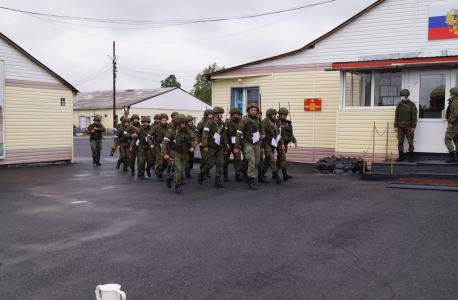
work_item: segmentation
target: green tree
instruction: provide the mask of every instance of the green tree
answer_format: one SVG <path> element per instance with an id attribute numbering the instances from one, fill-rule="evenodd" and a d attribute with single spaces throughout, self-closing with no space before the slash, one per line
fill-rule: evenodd
<path id="1" fill-rule="evenodd" d="M 210 105 L 212 105 L 212 86 L 211 82 L 205 82 L 201 80 L 201 75 L 212 73 L 226 68 L 224 66 L 220 68 L 215 62 L 202 70 L 196 77 L 196 82 L 193 86 L 193 89 L 191 90 L 191 94 L 202 100 Z"/>
<path id="2" fill-rule="evenodd" d="M 181 85 L 177 80 L 176 76 L 172 74 L 165 79 L 166 80 L 161 80 L 161 88 L 165 88 L 176 87 L 180 88 L 181 86 Z"/>

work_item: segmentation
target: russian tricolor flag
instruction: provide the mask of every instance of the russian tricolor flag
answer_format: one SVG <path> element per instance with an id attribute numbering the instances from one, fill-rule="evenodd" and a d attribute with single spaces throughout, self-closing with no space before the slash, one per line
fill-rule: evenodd
<path id="1" fill-rule="evenodd" d="M 449 3 L 434 5 L 429 5 L 429 19 L 428 40 L 453 39 L 458 37 L 458 2 L 453 3 Z"/>

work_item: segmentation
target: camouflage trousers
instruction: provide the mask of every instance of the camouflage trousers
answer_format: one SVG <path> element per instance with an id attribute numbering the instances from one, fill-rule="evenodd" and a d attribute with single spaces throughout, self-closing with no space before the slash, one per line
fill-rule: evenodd
<path id="1" fill-rule="evenodd" d="M 123 167 L 126 168 L 129 166 L 130 160 L 130 153 L 129 149 L 130 147 L 130 143 L 120 143 L 120 147 L 119 150 L 120 156 L 118 160 L 118 162 L 122 162 L 123 163 Z"/>
<path id="2" fill-rule="evenodd" d="M 168 166 L 168 160 L 164 160 L 161 154 L 161 147 L 155 144 L 154 150 L 156 161 L 156 174 L 160 176 L 164 175 L 163 174 L 164 169 Z"/>
<path id="3" fill-rule="evenodd" d="M 188 157 L 186 161 L 185 173 L 187 173 L 188 174 L 193 167 L 194 159 L 194 153 L 189 152 Z"/>
<path id="4" fill-rule="evenodd" d="M 251 144 L 247 143 L 243 145 L 244 155 L 245 159 L 246 157 L 247 165 L 247 176 L 250 178 L 255 178 L 256 176 L 256 171 L 258 168 L 261 154 L 260 151 L 260 144 Z"/>
<path id="5" fill-rule="evenodd" d="M 148 147 L 147 148 L 139 147 L 138 146 L 137 153 L 137 164 L 140 175 L 144 175 L 145 169 L 145 163 L 146 165 L 146 169 L 150 169 L 153 165 L 153 150 Z"/>
<path id="6" fill-rule="evenodd" d="M 233 154 L 234 158 L 233 160 L 235 172 L 236 174 L 240 174 L 242 170 L 243 166 L 242 159 L 241 160 L 241 155 L 240 151 L 238 155 L 235 155 L 234 152 L 234 145 L 231 145 L 231 148 L 228 150 L 226 155 L 224 155 L 223 175 L 226 176 L 228 175 L 228 167 L 231 153 Z"/>
<path id="7" fill-rule="evenodd" d="M 218 148 L 208 148 L 207 158 L 207 162 L 203 168 L 201 172 L 205 173 L 209 172 L 214 165 L 216 164 L 215 176 L 219 178 L 222 174 L 223 167 L 224 163 L 224 149 L 225 148 L 222 147 Z"/>
<path id="8" fill-rule="evenodd" d="M 201 164 L 200 168 L 201 170 L 202 172 L 202 170 L 205 166 L 207 163 L 208 153 L 205 153 L 203 149 L 205 148 L 199 146 L 200 148 L 201 158 L 202 156 L 201 160 Z"/>
<path id="9" fill-rule="evenodd" d="M 92 157 L 95 158 L 100 159 L 101 152 L 102 146 L 102 141 L 100 140 L 90 140 L 90 142 L 92 153 Z"/>
<path id="10" fill-rule="evenodd" d="M 280 148 L 281 150 L 281 146 L 277 147 L 279 148 L 269 145 L 265 145 L 265 158 L 264 162 L 260 163 L 261 165 L 261 171 L 266 172 L 270 165 L 272 172 L 277 172 L 278 170 L 276 163 L 275 156 L 274 156 L 276 149 Z"/>
<path id="11" fill-rule="evenodd" d="M 183 172 L 186 165 L 186 161 L 187 157 L 189 157 L 188 153 L 178 153 L 177 151 L 171 150 L 169 152 L 170 160 L 170 164 L 174 171 L 172 175 L 173 180 L 174 178 L 175 185 L 180 185 L 181 183 L 181 177 Z"/>
<path id="12" fill-rule="evenodd" d="M 403 152 L 404 150 L 404 139 L 407 138 L 409 145 L 408 151 L 413 151 L 414 149 L 414 142 L 413 144 L 414 136 L 414 132 L 410 132 L 412 128 L 398 128 L 397 139 L 398 137 L 398 150 L 399 152 Z"/>
<path id="13" fill-rule="evenodd" d="M 455 147 L 458 147 L 458 124 L 455 124 L 452 128 L 447 130 L 446 133 L 445 140 L 445 144 L 448 149 L 449 152 L 457 151 Z"/>
<path id="14" fill-rule="evenodd" d="M 135 162 L 137 155 L 137 148 L 135 145 L 132 152 L 131 153 L 129 149 L 129 165 L 132 171 L 133 169 L 134 171 Z"/>
<path id="15" fill-rule="evenodd" d="M 285 145 L 285 149 L 284 151 L 281 147 L 277 149 L 277 158 L 276 163 L 278 171 L 279 170 L 286 170 L 287 168 L 286 158 L 286 154 L 288 149 L 288 145 Z"/>

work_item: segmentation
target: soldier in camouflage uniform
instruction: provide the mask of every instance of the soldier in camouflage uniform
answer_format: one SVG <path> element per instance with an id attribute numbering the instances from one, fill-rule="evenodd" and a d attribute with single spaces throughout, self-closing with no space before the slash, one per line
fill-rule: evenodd
<path id="1" fill-rule="evenodd" d="M 161 114 L 156 114 L 154 117 L 154 122 L 151 126 L 151 128 L 152 128 L 157 125 L 160 124 L 161 118 Z M 155 170 L 155 166 L 157 161 L 156 155 L 154 150 L 152 151 L 153 153 L 153 164 L 152 168 L 153 172 Z"/>
<path id="2" fill-rule="evenodd" d="M 131 125 L 128 126 L 126 130 L 127 134 L 131 136 L 132 138 L 137 134 L 137 130 L 142 126 L 139 122 L 140 118 L 137 114 L 133 114 L 131 118 Z M 129 164 L 131 171 L 131 176 L 135 176 L 135 162 L 137 154 L 137 147 L 135 144 L 132 148 L 132 151 L 129 150 Z"/>
<path id="3" fill-rule="evenodd" d="M 130 118 L 123 118 L 123 122 L 116 132 L 114 136 L 114 141 L 117 148 L 120 152 L 120 157 L 117 164 L 116 168 L 119 169 L 121 163 L 123 163 L 123 171 L 128 171 L 127 166 L 128 168 L 129 162 L 129 151 L 131 139 L 131 135 L 127 133 L 126 129 L 127 129 L 130 124 Z"/>
<path id="4" fill-rule="evenodd" d="M 100 158 L 102 146 L 102 133 L 106 130 L 104 126 L 100 123 L 101 121 L 101 117 L 97 116 L 94 119 L 94 123 L 89 125 L 86 130 L 86 133 L 90 134 L 90 141 L 92 153 L 93 160 L 93 164 L 100 165 Z"/>
<path id="5" fill-rule="evenodd" d="M 400 91 L 400 95 L 402 100 L 396 107 L 394 124 L 395 132 L 397 132 L 398 142 L 399 158 L 395 161 L 400 162 L 404 160 L 404 140 L 406 136 L 409 144 L 409 162 L 413 162 L 414 141 L 414 133 L 417 123 L 417 108 L 415 104 L 408 99 L 410 93 L 408 89 L 404 89 Z"/>
<path id="6" fill-rule="evenodd" d="M 261 170 L 262 167 L 264 163 L 265 159 L 265 152 L 264 145 L 265 144 L 261 143 L 261 151 L 259 164 L 258 169 L 258 177 L 259 177 Z M 262 112 L 261 109 L 258 113 L 258 121 L 261 127 L 262 121 Z M 265 179 L 268 177 L 264 175 L 262 175 L 263 179 Z"/>
<path id="7" fill-rule="evenodd" d="M 195 143 L 197 146 L 198 142 L 196 141 L 197 137 L 196 132 L 196 127 L 193 123 L 193 118 L 191 115 L 187 115 L 186 118 L 187 122 L 186 124 L 188 132 L 191 138 L 195 140 Z M 185 170 L 186 178 L 190 178 L 191 177 L 190 170 L 193 169 L 194 157 L 194 152 L 189 152 L 189 158 L 186 164 Z"/>
<path id="8" fill-rule="evenodd" d="M 207 160 L 208 154 L 203 151 L 202 136 L 205 122 L 210 119 L 213 119 L 213 110 L 211 109 L 206 109 L 204 112 L 204 116 L 201 121 L 200 121 L 196 127 L 196 134 L 197 140 L 199 144 L 201 156 L 201 164 L 200 169 L 202 170 L 206 164 Z M 207 176 L 209 178 L 211 177 L 209 173 L 208 173 L 204 175 L 203 179 L 205 180 Z"/>
<path id="9" fill-rule="evenodd" d="M 210 119 L 205 122 L 202 137 L 202 141 L 204 152 L 208 154 L 207 159 L 207 163 L 198 175 L 198 182 L 201 186 L 203 183 L 203 178 L 204 174 L 209 172 L 212 167 L 216 164 L 214 188 L 226 188 L 222 184 L 220 180 L 222 173 L 224 162 L 224 155 L 227 154 L 228 146 L 226 139 L 226 134 L 225 125 L 222 119 L 224 111 L 223 107 L 215 107 L 213 110 L 213 115 L 214 119 Z"/>
<path id="10" fill-rule="evenodd" d="M 175 111 L 173 112 L 172 112 L 171 116 L 171 120 L 169 124 L 168 125 L 168 129 L 170 129 L 174 128 L 173 121 L 175 117 L 179 114 L 179 113 Z M 172 169 L 172 168 L 171 164 L 169 160 L 167 160 L 167 164 L 168 164 L 166 171 L 168 173 L 170 173 Z"/>
<path id="11" fill-rule="evenodd" d="M 163 176 L 163 172 L 167 165 L 167 161 L 163 159 L 161 152 L 162 143 L 168 129 L 168 115 L 164 113 L 160 115 L 161 123 L 153 127 L 149 133 L 148 139 L 148 143 L 151 149 L 154 151 L 157 163 L 156 169 L 156 173 L 158 181 L 162 182 L 164 181 Z"/>
<path id="12" fill-rule="evenodd" d="M 249 189 L 254 190 L 258 189 L 255 182 L 256 171 L 258 168 L 261 152 L 261 141 L 265 136 L 264 130 L 259 123 L 257 114 L 259 110 L 258 106 L 252 102 L 247 108 L 248 116 L 240 121 L 237 131 L 234 154 L 239 155 L 241 145 L 243 144 L 243 151 L 248 163 L 247 182 L 249 185 Z"/>
<path id="13" fill-rule="evenodd" d="M 229 145 L 229 149 L 224 157 L 223 176 L 223 181 L 230 182 L 228 175 L 228 167 L 231 153 L 235 152 L 234 151 L 235 141 L 236 137 L 237 129 L 239 125 L 239 122 L 243 114 L 241 110 L 236 107 L 232 107 L 229 112 L 232 118 L 226 120 L 225 124 L 226 130 L 226 139 Z M 240 152 L 238 155 L 234 155 L 233 161 L 235 172 L 235 179 L 237 183 L 243 181 L 243 177 L 241 175 L 243 165 Z"/>
<path id="14" fill-rule="evenodd" d="M 279 109 L 279 117 L 281 128 L 281 133 L 285 148 L 284 152 L 280 147 L 277 153 L 277 159 L 276 163 L 279 170 L 281 168 L 283 175 L 283 181 L 287 181 L 287 180 L 292 178 L 292 176 L 288 175 L 287 171 L 286 154 L 288 150 L 288 143 L 294 143 L 296 149 L 297 147 L 297 141 L 293 133 L 293 127 L 291 121 L 286 119 L 289 113 L 287 108 L 283 107 Z"/>
<path id="15" fill-rule="evenodd" d="M 153 162 L 153 152 L 148 143 L 148 136 L 151 129 L 150 125 L 150 121 L 151 121 L 149 117 L 142 117 L 142 126 L 137 130 L 136 135 L 133 136 L 131 143 L 131 150 L 137 144 L 137 158 L 138 174 L 138 178 L 145 181 L 145 175 L 144 177 L 145 169 L 145 163 L 146 165 L 146 172 L 149 178 L 151 175 L 151 169 Z"/>
<path id="16" fill-rule="evenodd" d="M 166 179 L 167 187 L 171 189 L 171 183 L 173 179 L 175 183 L 175 193 L 179 194 L 183 194 L 180 187 L 182 183 L 182 173 L 188 156 L 188 152 L 194 152 L 195 148 L 195 140 L 188 135 L 188 131 L 186 127 L 186 116 L 179 114 L 173 119 L 174 128 L 168 130 L 163 140 L 162 144 L 161 153 L 164 159 L 169 159 L 169 157 L 174 170 L 172 176 Z"/>
<path id="17" fill-rule="evenodd" d="M 458 163 L 458 158 L 456 152 L 458 145 L 458 87 L 453 87 L 455 88 L 450 89 L 450 96 L 446 114 L 446 117 L 448 122 L 446 134 L 445 139 L 445 144 L 449 151 L 451 156 L 451 160 L 448 160 L 447 163 Z"/>
<path id="18" fill-rule="evenodd" d="M 281 128 L 280 121 L 276 119 L 277 110 L 273 108 L 269 108 L 266 113 L 266 118 L 262 122 L 262 126 L 265 132 L 266 137 L 262 141 L 265 151 L 265 160 L 261 168 L 261 172 L 258 178 L 259 183 L 266 182 L 263 177 L 270 166 L 273 174 L 272 178 L 275 179 L 277 184 L 281 184 L 282 180 L 278 174 L 278 170 L 275 159 L 275 150 L 278 154 L 278 149 L 285 150 L 285 147 L 283 143 L 283 139 L 281 137 Z"/>

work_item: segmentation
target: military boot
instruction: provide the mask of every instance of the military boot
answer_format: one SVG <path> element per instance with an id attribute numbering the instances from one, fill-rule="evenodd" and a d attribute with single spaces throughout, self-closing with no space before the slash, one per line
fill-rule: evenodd
<path id="1" fill-rule="evenodd" d="M 243 169 L 245 170 L 242 170 L 243 177 L 244 179 L 248 178 L 247 175 L 247 170 Z"/>
<path id="2" fill-rule="evenodd" d="M 205 173 L 201 172 L 198 174 L 198 183 L 201 185 L 203 185 L 203 181 L 204 179 Z"/>
<path id="3" fill-rule="evenodd" d="M 457 151 L 452 151 L 453 152 L 450 152 L 451 158 L 452 159 L 445 162 L 447 163 L 456 163 L 458 162 L 458 158 L 456 152 Z"/>
<path id="4" fill-rule="evenodd" d="M 408 160 L 409 162 L 413 162 L 414 160 L 414 152 L 412 151 L 409 152 L 409 156 Z"/>
<path id="5" fill-rule="evenodd" d="M 220 176 L 215 176 L 215 182 L 214 187 L 217 188 L 226 188 L 225 186 L 221 184 L 220 180 Z"/>
<path id="6" fill-rule="evenodd" d="M 154 163 L 151 168 L 154 172 L 155 171 L 156 165 Z"/>
<path id="7" fill-rule="evenodd" d="M 140 170 L 137 175 L 139 179 L 144 180 L 145 180 L 145 178 L 144 174 L 142 174 L 141 175 Z"/>
<path id="8" fill-rule="evenodd" d="M 238 182 L 243 182 L 244 180 L 244 178 L 239 174 L 235 174 L 235 181 Z"/>
<path id="9" fill-rule="evenodd" d="M 127 167 L 123 167 L 123 170 L 124 172 L 128 172 L 128 168 Z"/>
<path id="10" fill-rule="evenodd" d="M 171 166 L 168 166 L 166 170 L 166 171 L 169 175 L 171 171 Z"/>
<path id="11" fill-rule="evenodd" d="M 250 180 L 249 189 L 252 190 L 258 190 L 258 188 L 255 184 L 255 178 L 248 178 L 249 182 Z"/>
<path id="12" fill-rule="evenodd" d="M 403 158 L 404 153 L 401 151 L 400 150 L 398 159 L 396 159 L 396 162 L 400 162 L 404 161 L 404 156 Z"/>
<path id="13" fill-rule="evenodd" d="M 119 171 L 120 167 L 121 163 L 122 162 L 118 161 L 116 166 L 116 170 L 117 168 Z"/>
<path id="14" fill-rule="evenodd" d="M 187 179 L 191 178 L 191 175 L 189 171 L 187 172 L 186 173 L 186 177 Z"/>
<path id="15" fill-rule="evenodd" d="M 96 160 L 96 165 L 99 166 L 101 165 L 100 160 L 98 157 Z"/>
<path id="16" fill-rule="evenodd" d="M 151 173 L 150 168 L 147 168 L 146 171 L 147 176 L 150 178 L 151 177 Z"/>
<path id="17" fill-rule="evenodd" d="M 181 190 L 180 185 L 175 185 L 175 193 L 178 194 L 184 194 Z"/>
<path id="18" fill-rule="evenodd" d="M 227 173 L 223 175 L 223 181 L 226 182 L 230 182 L 230 179 L 228 177 Z"/>
<path id="19" fill-rule="evenodd" d="M 287 181 L 287 180 L 292 178 L 292 176 L 288 175 L 286 168 L 285 170 L 282 170 L 283 176 L 283 181 Z"/>
<path id="20" fill-rule="evenodd" d="M 171 183 L 173 180 L 173 178 L 171 177 L 169 177 L 165 179 L 167 187 L 170 188 L 171 188 Z"/>
<path id="21" fill-rule="evenodd" d="M 273 171 L 274 177 L 275 179 L 277 184 L 281 184 L 282 181 L 283 183 L 283 181 L 279 175 L 278 176 L 278 171 L 274 172 Z"/>
<path id="22" fill-rule="evenodd" d="M 261 183 L 267 183 L 269 182 L 264 179 L 265 172 L 264 172 L 260 170 L 258 170 L 258 182 Z"/>
<path id="23" fill-rule="evenodd" d="M 185 181 L 184 180 L 183 174 L 181 174 L 181 185 L 185 185 Z"/>
<path id="24" fill-rule="evenodd" d="M 93 157 L 93 163 L 91 164 L 96 164 L 96 157 Z"/>
<path id="25" fill-rule="evenodd" d="M 158 174 L 156 174 L 157 176 L 158 181 L 160 182 L 164 182 L 163 176 Z"/>
<path id="26" fill-rule="evenodd" d="M 206 175 L 207 178 L 211 178 L 210 172 L 207 172 Z"/>
<path id="27" fill-rule="evenodd" d="M 131 176 L 135 176 L 135 167 L 131 167 Z"/>

